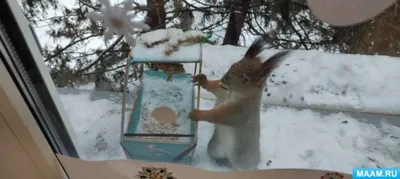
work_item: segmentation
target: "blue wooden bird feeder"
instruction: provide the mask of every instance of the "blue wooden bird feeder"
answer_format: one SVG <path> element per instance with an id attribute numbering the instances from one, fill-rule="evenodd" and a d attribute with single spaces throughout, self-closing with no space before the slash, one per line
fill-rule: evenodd
<path id="1" fill-rule="evenodd" d="M 121 144 L 128 159 L 142 160 L 154 162 L 166 162 L 190 165 L 197 142 L 197 123 L 189 119 L 189 114 L 195 107 L 199 109 L 200 90 L 199 86 L 195 87 L 191 80 L 191 76 L 200 74 L 202 69 L 202 43 L 192 45 L 184 46 L 170 56 L 166 56 L 161 48 L 148 48 L 144 46 L 136 46 L 131 49 L 130 56 L 127 61 L 125 76 L 125 85 L 122 109 L 121 134 Z M 146 70 L 142 70 L 145 63 L 194 63 L 194 73 L 172 74 L 172 81 L 166 81 L 167 75 L 163 71 Z M 159 107 L 167 107 L 175 112 L 176 116 L 172 123 L 160 123 L 151 115 L 152 111 Z M 131 68 L 139 72 L 139 82 L 137 91 L 134 96 L 129 96 L 126 90 L 128 70 Z M 126 106 L 125 102 L 127 97 L 131 97 L 135 98 L 130 117 L 124 115 Z"/>

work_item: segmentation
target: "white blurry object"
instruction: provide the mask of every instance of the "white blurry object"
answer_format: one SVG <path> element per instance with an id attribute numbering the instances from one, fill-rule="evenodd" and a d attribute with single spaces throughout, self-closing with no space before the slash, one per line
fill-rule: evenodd
<path id="1" fill-rule="evenodd" d="M 104 41 L 106 42 L 112 38 L 114 34 L 124 35 L 125 40 L 129 45 L 134 46 L 135 42 L 133 35 L 135 31 L 133 29 L 140 29 L 147 30 L 151 28 L 142 21 L 137 21 L 133 20 L 135 14 L 129 12 L 133 9 L 133 4 L 132 0 L 125 0 L 122 8 L 117 4 L 111 6 L 109 0 L 99 0 L 103 5 L 98 12 L 90 12 L 85 15 L 93 21 L 98 21 L 103 22 L 103 25 L 106 29 L 104 33 Z"/>
<path id="2" fill-rule="evenodd" d="M 397 0 L 308 0 L 308 5 L 313 15 L 322 21 L 331 25 L 338 26 L 348 26 L 358 24 L 366 21 L 371 19 L 385 11 L 388 8 L 394 4 Z"/>

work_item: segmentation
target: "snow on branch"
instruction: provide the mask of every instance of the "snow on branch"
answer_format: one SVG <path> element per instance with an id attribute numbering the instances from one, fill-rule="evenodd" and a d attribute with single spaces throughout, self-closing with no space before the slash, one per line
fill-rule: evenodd
<path id="1" fill-rule="evenodd" d="M 96 60 L 95 60 L 87 66 L 81 69 L 76 73 L 79 74 L 80 74 L 85 71 L 88 70 L 100 61 L 105 54 L 112 49 L 122 40 L 123 36 L 120 36 L 119 38 L 112 43 L 109 47 L 102 51 L 100 55 L 98 56 Z"/>

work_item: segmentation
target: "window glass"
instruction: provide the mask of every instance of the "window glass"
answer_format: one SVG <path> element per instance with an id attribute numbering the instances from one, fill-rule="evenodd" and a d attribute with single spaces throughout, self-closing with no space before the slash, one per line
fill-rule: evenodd
<path id="1" fill-rule="evenodd" d="M 49 113 L 49 118 L 67 120 L 74 134 L 71 138 L 81 159 L 92 160 L 127 159 L 179 163 L 210 170 L 222 171 L 278 168 L 305 168 L 331 170 L 350 174 L 355 167 L 387 168 L 399 166 L 400 118 L 399 86 L 400 72 L 400 22 L 397 5 L 393 5 L 372 19 L 350 26 L 334 26 L 323 22 L 313 15 L 305 1 L 286 1 L 281 3 L 265 1 L 242 1 L 235 3 L 228 1 L 167 1 L 157 4 L 152 1 L 137 1 L 128 3 L 112 0 L 110 4 L 118 6 L 113 9 L 97 1 L 23 1 L 20 5 L 25 16 L 31 24 L 42 50 L 43 61 L 56 87 L 66 115 Z M 34 79 L 37 69 L 31 70 L 26 66 L 39 97 L 46 107 L 45 84 L 40 78 Z M 291 51 L 286 54 L 277 52 L 285 50 Z M 193 74 L 196 84 L 191 82 Z"/>

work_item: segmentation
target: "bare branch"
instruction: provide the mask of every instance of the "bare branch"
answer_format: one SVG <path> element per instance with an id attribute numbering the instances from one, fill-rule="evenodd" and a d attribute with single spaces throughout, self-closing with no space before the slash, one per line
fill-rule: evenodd
<path id="1" fill-rule="evenodd" d="M 101 73 L 113 71 L 124 67 L 127 65 L 123 64 L 125 65 L 121 65 L 114 68 L 109 69 L 102 71 L 97 71 L 89 73 L 85 73 L 82 75 L 90 75 L 101 74 Z"/>
<path id="2" fill-rule="evenodd" d="M 123 38 L 123 35 L 119 36 L 117 40 L 116 40 L 108 47 L 104 50 L 102 52 L 98 57 L 97 59 L 92 62 L 92 63 L 85 67 L 79 70 L 76 74 L 79 74 L 89 69 L 99 62 L 100 61 L 101 61 L 103 56 L 109 51 L 115 47 Z"/>
<path id="3" fill-rule="evenodd" d="M 286 6 L 284 7 L 285 9 L 281 11 L 282 15 L 282 17 L 286 22 L 292 29 L 294 32 L 298 37 L 300 41 L 300 43 L 306 50 L 310 50 L 309 49 L 302 36 L 297 30 L 294 26 L 290 19 L 290 15 L 291 15 L 288 3 L 286 1 L 283 6 Z"/>
<path id="4" fill-rule="evenodd" d="M 307 38 L 311 45 L 311 40 L 308 33 L 307 32 L 300 23 L 295 15 L 294 14 L 294 19 L 300 28 L 301 28 L 304 33 L 305 37 Z"/>
<path id="5" fill-rule="evenodd" d="M 100 9 L 96 7 L 87 3 L 82 1 L 83 0 L 79 0 L 79 4 L 80 3 L 91 8 L 95 10 L 99 10 Z"/>
<path id="6" fill-rule="evenodd" d="M 90 35 L 86 37 L 80 38 L 79 40 L 73 41 L 67 45 L 63 48 L 59 50 L 54 54 L 46 58 L 45 61 L 46 62 L 59 55 L 70 47 L 78 43 L 91 38 L 96 37 L 101 35 L 98 34 L 94 34 Z"/>
<path id="7" fill-rule="evenodd" d="M 147 7 L 145 5 L 141 5 L 138 3 L 137 2 L 133 2 L 133 5 L 134 3 L 136 7 L 132 7 L 134 8 L 132 10 L 147 11 Z M 79 0 L 79 3 L 83 3 L 82 4 L 91 8 L 94 10 L 98 10 L 100 9 L 96 7 L 87 3 L 82 1 L 83 0 Z M 123 4 L 124 3 L 120 3 L 119 5 Z"/>
<path id="8" fill-rule="evenodd" d="M 137 10 L 148 11 L 147 7 L 145 6 L 147 5 L 142 5 L 134 1 L 132 2 L 134 3 L 136 7 L 134 7 L 134 10 Z"/>

